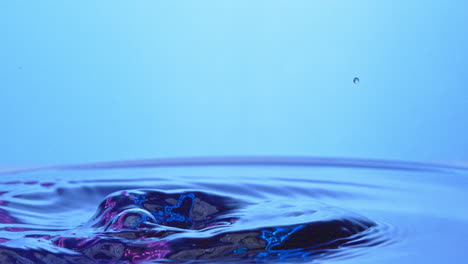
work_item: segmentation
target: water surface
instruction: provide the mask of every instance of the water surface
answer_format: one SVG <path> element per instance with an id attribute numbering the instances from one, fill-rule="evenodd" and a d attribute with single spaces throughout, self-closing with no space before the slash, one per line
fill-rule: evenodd
<path id="1" fill-rule="evenodd" d="M 43 168 L 5 172 L 0 177 L 0 263 L 261 263 L 424 263 L 461 263 L 468 255 L 464 249 L 467 235 L 468 219 L 465 190 L 468 185 L 467 171 L 462 168 L 437 165 L 383 161 L 316 158 L 214 158 L 168 159 L 105 163 Z"/>

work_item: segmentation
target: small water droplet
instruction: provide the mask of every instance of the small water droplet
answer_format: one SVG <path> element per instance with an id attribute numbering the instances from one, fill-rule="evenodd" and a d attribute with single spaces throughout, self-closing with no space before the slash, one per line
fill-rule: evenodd
<path id="1" fill-rule="evenodd" d="M 359 84 L 360 80 L 358 77 L 355 77 L 353 80 L 354 84 Z"/>

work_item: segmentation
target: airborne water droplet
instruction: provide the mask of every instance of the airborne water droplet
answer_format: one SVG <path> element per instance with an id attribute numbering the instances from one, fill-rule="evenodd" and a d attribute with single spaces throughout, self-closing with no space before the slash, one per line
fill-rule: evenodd
<path id="1" fill-rule="evenodd" d="M 354 84 L 359 84 L 360 80 L 358 77 L 355 77 L 353 80 Z"/>

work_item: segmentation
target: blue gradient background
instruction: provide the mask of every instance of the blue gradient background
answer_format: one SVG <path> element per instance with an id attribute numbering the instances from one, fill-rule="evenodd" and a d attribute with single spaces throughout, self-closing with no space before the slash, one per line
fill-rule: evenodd
<path id="1" fill-rule="evenodd" d="M 252 155 L 325 156 L 452 162 L 468 160 L 468 2 L 463 0 L 441 1 L 372 1 L 368 0 L 336 1 L 254 1 L 250 0 L 220 1 L 16 1 L 0 1 L 0 164 L 48 164 L 184 156 Z M 358 86 L 352 82 L 356 75 L 362 80 Z"/>

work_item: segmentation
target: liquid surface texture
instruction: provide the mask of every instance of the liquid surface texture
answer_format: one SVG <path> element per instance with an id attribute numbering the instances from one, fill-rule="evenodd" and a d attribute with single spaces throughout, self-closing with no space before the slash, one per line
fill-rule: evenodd
<path id="1" fill-rule="evenodd" d="M 118 162 L 12 171 L 1 174 L 0 187 L 0 263 L 377 263 L 438 263 L 442 262 L 459 263 L 468 254 L 461 248 L 467 240 L 468 215 L 463 209 L 467 201 L 464 189 L 468 184 L 467 171 L 462 168 L 411 163 L 358 160 L 299 158 L 198 158 Z"/>

